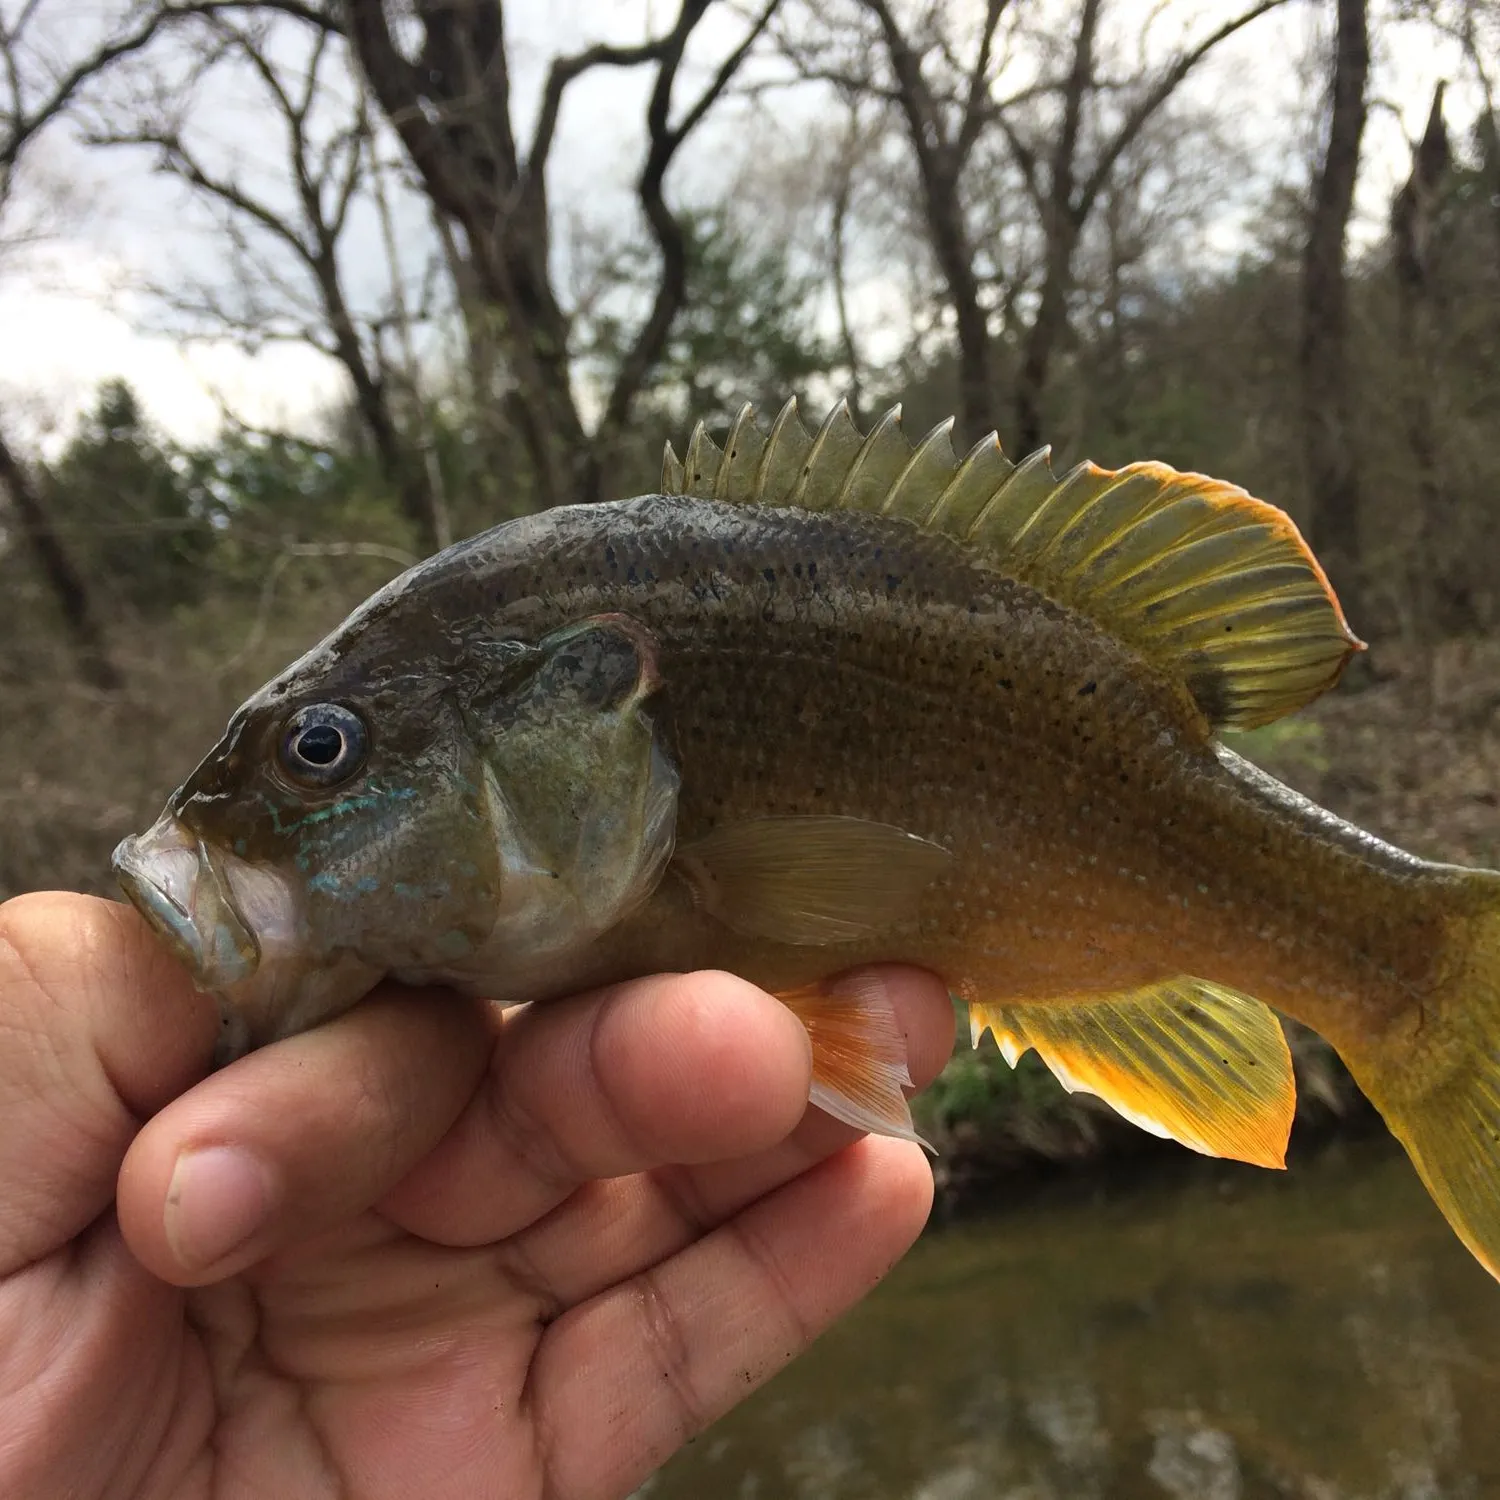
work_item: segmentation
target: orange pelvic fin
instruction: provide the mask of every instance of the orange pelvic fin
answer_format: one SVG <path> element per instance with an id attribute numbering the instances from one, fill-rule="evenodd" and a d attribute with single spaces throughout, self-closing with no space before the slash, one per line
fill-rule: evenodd
<path id="1" fill-rule="evenodd" d="M 813 1076 L 810 1101 L 823 1111 L 860 1130 L 912 1141 L 932 1149 L 916 1132 L 904 1089 L 911 1087 L 904 1040 L 882 982 L 870 976 L 854 975 L 803 987 L 778 996 L 804 1024 L 812 1044 Z"/>
<path id="2" fill-rule="evenodd" d="M 1089 1001 L 1031 1005 L 970 1004 L 971 1028 L 976 1046 L 987 1028 L 993 1032 L 1003 1055 L 1014 1066 L 1023 1052 L 1034 1048 L 1067 1090 L 1095 1093 L 1131 1122 L 1201 1153 L 1280 1169 L 1295 1110 L 1295 1084 L 1288 1045 L 1276 1015 L 1260 1002 L 1199 980 L 1180 978 L 1141 991 Z"/>

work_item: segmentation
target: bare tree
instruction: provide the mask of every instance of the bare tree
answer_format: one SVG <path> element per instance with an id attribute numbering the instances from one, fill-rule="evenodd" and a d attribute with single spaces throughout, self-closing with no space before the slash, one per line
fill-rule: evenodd
<path id="1" fill-rule="evenodd" d="M 1479 88 L 1481 101 L 1476 130 L 1482 154 L 1481 167 L 1489 188 L 1498 259 L 1500 255 L 1500 98 L 1500 80 L 1496 76 L 1500 69 L 1500 6 L 1493 0 L 1464 0 L 1459 25 L 1455 28 L 1470 69 Z"/>
<path id="2" fill-rule="evenodd" d="M 849 95 L 843 101 L 846 114 L 846 126 L 843 140 L 831 166 L 827 187 L 829 203 L 829 232 L 828 259 L 839 331 L 840 349 L 848 371 L 847 398 L 852 416 L 857 423 L 863 422 L 863 365 L 850 308 L 848 281 L 848 244 L 852 203 L 856 182 L 857 167 L 865 147 L 858 95 Z"/>
<path id="3" fill-rule="evenodd" d="M 0 11 L 0 63 L 5 91 L 0 97 L 0 208 L 5 204 L 22 151 L 40 132 L 67 112 L 85 86 L 118 61 L 145 49 L 173 17 L 168 7 L 158 3 L 131 6 L 114 30 L 83 54 L 58 63 L 46 61 L 46 50 L 29 45 L 43 7 L 40 0 L 26 0 L 9 23 Z"/>
<path id="4" fill-rule="evenodd" d="M 71 110 L 87 84 L 119 62 L 150 45 L 169 17 L 162 5 L 134 6 L 86 50 L 58 61 L 51 49 L 36 43 L 34 37 L 42 7 L 39 0 L 27 0 L 9 20 L 0 10 L 0 217 L 12 206 L 22 156 L 41 133 Z M 58 606 L 75 647 L 81 671 L 96 687 L 116 688 L 121 676 L 109 653 L 97 603 L 87 581 L 68 552 L 48 512 L 41 491 L 19 457 L 0 434 L 0 487 L 8 496 L 29 549 Z"/>
<path id="5" fill-rule="evenodd" d="M 1309 537 L 1351 612 L 1357 615 L 1361 588 L 1360 497 L 1347 347 L 1348 303 L 1345 250 L 1367 110 L 1367 81 L 1370 62 L 1366 0 L 1336 0 L 1337 24 L 1331 70 L 1331 107 L 1323 156 L 1315 178 L 1302 265 L 1301 332 L 1299 350 L 1304 445 L 1310 494 Z"/>
<path id="6" fill-rule="evenodd" d="M 1043 274 L 1035 312 L 1025 336 L 1015 392 L 1016 438 L 1020 451 L 1030 451 L 1042 443 L 1045 424 L 1043 404 L 1054 359 L 1068 327 L 1070 297 L 1074 289 L 1076 259 L 1084 231 L 1127 152 L 1191 74 L 1219 45 L 1278 6 L 1283 0 L 1260 0 L 1133 80 L 1112 80 L 1108 90 L 1118 112 L 1112 122 L 1100 117 L 1099 102 L 1106 91 L 1100 76 L 1098 45 L 1104 0 L 1080 0 L 1069 63 L 1060 85 L 1060 108 L 1049 130 L 1036 133 L 1013 107 L 996 114 L 1041 224 L 1045 246 Z"/>
<path id="7" fill-rule="evenodd" d="M 879 25 L 894 80 L 895 100 L 904 119 L 920 177 L 923 205 L 934 254 L 945 282 L 955 318 L 959 350 L 961 419 L 966 432 L 975 436 L 989 425 L 993 394 L 988 319 L 981 300 L 981 286 L 964 212 L 963 177 L 990 114 L 995 65 L 995 38 L 1007 0 L 987 0 L 971 62 L 962 71 L 962 80 L 947 98 L 924 71 L 922 56 L 899 22 L 888 0 L 863 0 Z M 930 50 L 941 45 L 936 35 L 927 45 Z"/>
<path id="8" fill-rule="evenodd" d="M 371 89 L 400 135 L 437 210 L 450 224 L 482 317 L 489 320 L 482 337 L 499 336 L 513 382 L 512 399 L 545 503 L 598 498 L 603 474 L 687 294 L 687 246 L 681 223 L 665 201 L 664 178 L 682 146 L 724 93 L 774 14 L 780 0 L 766 0 L 696 98 L 674 111 L 674 96 L 687 45 L 709 8 L 710 0 L 683 0 L 671 29 L 637 46 L 596 45 L 551 62 L 534 128 L 523 151 L 511 119 L 510 74 L 503 6 L 481 0 L 419 0 L 412 9 L 421 42 L 405 51 L 383 5 L 345 3 L 344 22 Z M 565 93 L 579 78 L 603 67 L 653 67 L 655 76 L 647 110 L 648 147 L 636 193 L 660 254 L 660 274 L 651 306 L 606 395 L 597 431 L 587 434 L 571 381 L 568 316 L 554 283 L 550 260 L 553 242 L 545 178 Z"/>
<path id="9" fill-rule="evenodd" d="M 226 330 L 255 344 L 281 336 L 304 341 L 334 358 L 347 374 L 359 418 L 405 516 L 428 551 L 451 541 L 444 507 L 415 442 L 400 427 L 380 359 L 379 328 L 355 311 L 340 260 L 358 198 L 370 194 L 374 127 L 361 94 L 350 95 L 342 37 L 322 26 L 285 28 L 262 16 L 235 17 L 216 11 L 202 18 L 201 45 L 191 78 L 152 88 L 134 123 L 92 129 L 88 138 L 96 145 L 152 147 L 161 170 L 171 172 L 221 211 L 221 225 L 236 273 L 231 280 L 160 294 L 214 337 Z M 286 174 L 259 192 L 241 170 L 216 164 L 191 141 L 191 99 L 198 87 L 213 88 L 220 72 L 239 64 L 247 70 L 282 134 Z M 398 286 L 391 314 L 396 323 L 412 315 Z M 301 48 L 292 61 L 283 60 L 293 44 Z"/>
<path id="10" fill-rule="evenodd" d="M 1010 439 L 1024 452 L 1041 444 L 1044 424 L 1042 405 L 1056 354 L 1067 332 L 1080 243 L 1123 158 L 1198 65 L 1219 45 L 1284 0 L 1260 0 L 1160 62 L 1127 75 L 1105 77 L 1098 50 L 1106 0 L 1078 0 L 1062 68 L 1054 68 L 1044 46 L 1032 78 L 1003 97 L 999 87 L 1025 39 L 1019 28 L 1005 36 L 1007 0 L 988 0 L 969 22 L 963 8 L 936 0 L 909 19 L 889 0 L 858 0 L 875 25 L 873 38 L 818 5 L 810 39 L 783 31 L 782 47 L 804 77 L 820 78 L 885 101 L 902 119 L 917 169 L 925 227 L 953 315 L 958 350 L 961 424 L 971 438 L 991 424 L 994 406 L 993 316 L 996 308 L 1015 330 L 1020 349 L 1013 396 L 1015 423 Z M 1032 214 L 1041 249 L 1033 285 L 1030 266 L 998 267 L 994 242 L 977 235 L 969 207 L 978 158 L 990 135 L 1003 139 Z"/>
<path id="11" fill-rule="evenodd" d="M 122 677 L 111 656 L 93 592 L 67 550 L 51 518 L 39 486 L 0 434 L 0 491 L 8 496 L 19 522 L 19 528 L 51 590 L 73 643 L 79 667 L 86 681 L 104 690 L 121 687 Z"/>
<path id="12" fill-rule="evenodd" d="M 1443 546 L 1439 539 L 1463 536 L 1462 518 L 1451 514 L 1439 476 L 1439 446 L 1435 423 L 1434 390 L 1439 365 L 1433 269 L 1436 203 L 1451 166 L 1451 150 L 1443 114 L 1444 82 L 1438 82 L 1423 137 L 1413 150 L 1412 172 L 1393 200 L 1391 215 L 1392 254 L 1397 300 L 1397 353 L 1402 376 L 1408 440 L 1417 476 L 1419 537 L 1411 569 L 1418 630 L 1429 639 L 1434 628 L 1461 629 L 1474 624 L 1472 590 L 1453 546 Z"/>
<path id="13" fill-rule="evenodd" d="M 975 436 L 993 421 L 995 383 L 990 323 L 978 253 L 967 210 L 969 176 L 977 145 L 994 119 L 993 95 L 1003 51 L 1000 28 L 1009 0 L 987 0 L 972 29 L 941 0 L 912 20 L 887 0 L 859 0 L 853 10 L 841 11 L 822 5 L 808 5 L 797 26 L 783 25 L 778 38 L 779 48 L 801 77 L 830 83 L 852 109 L 862 99 L 873 99 L 900 119 L 915 164 L 923 227 L 953 320 L 957 346 L 960 426 Z M 850 189 L 847 185 L 835 204 L 835 230 L 843 237 Z"/>

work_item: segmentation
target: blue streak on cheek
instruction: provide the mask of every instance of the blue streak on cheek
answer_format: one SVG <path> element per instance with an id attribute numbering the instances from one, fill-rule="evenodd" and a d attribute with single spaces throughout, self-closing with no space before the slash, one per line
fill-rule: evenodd
<path id="1" fill-rule="evenodd" d="M 283 810 L 262 796 L 262 803 L 267 807 L 274 831 L 280 834 L 294 833 L 303 828 L 364 812 L 377 812 L 393 803 L 409 801 L 419 796 L 416 788 L 404 786 L 397 787 L 367 782 L 365 792 L 340 798 L 327 806 L 301 812 L 297 816 L 283 817 Z"/>
<path id="2" fill-rule="evenodd" d="M 398 881 L 392 885 L 393 893 L 400 898 L 417 901 L 447 897 L 451 892 L 450 882 L 444 881 L 437 881 L 429 883 L 414 883 Z"/>
<path id="3" fill-rule="evenodd" d="M 346 884 L 340 876 L 328 871 L 320 871 L 308 880 L 308 890 L 342 899 L 350 900 L 377 892 L 380 888 L 379 879 L 369 875 L 360 876 L 350 884 Z"/>

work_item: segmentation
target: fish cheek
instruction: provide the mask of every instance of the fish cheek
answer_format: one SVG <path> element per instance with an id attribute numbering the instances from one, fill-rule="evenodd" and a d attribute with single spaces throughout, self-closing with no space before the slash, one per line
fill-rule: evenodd
<path id="1" fill-rule="evenodd" d="M 416 754 L 385 756 L 345 792 L 309 808 L 289 827 L 286 856 L 305 894 L 306 923 L 313 948 L 325 957 L 348 950 L 381 970 L 440 970 L 468 956 L 483 942 L 493 923 L 500 869 L 489 822 L 484 770 L 473 747 L 450 728 Z"/>

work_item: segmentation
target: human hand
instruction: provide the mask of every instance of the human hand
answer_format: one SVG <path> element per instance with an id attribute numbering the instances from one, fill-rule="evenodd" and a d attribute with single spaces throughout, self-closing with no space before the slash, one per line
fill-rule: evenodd
<path id="1" fill-rule="evenodd" d="M 343 1500 L 621 1496 L 790 1359 L 879 1280 L 922 1228 L 932 1183 L 919 1147 L 852 1132 L 805 1105 L 811 1058 L 801 1025 L 779 1003 L 725 974 L 658 978 L 506 1015 L 446 992 L 380 991 L 345 1016 L 205 1076 L 217 1026 L 214 1011 L 128 907 L 72 895 L 33 895 L 0 906 L 0 1494 L 17 1498 L 339 1496 Z M 940 981 L 916 970 L 885 969 L 918 1086 L 935 1076 L 951 1048 L 951 1008 Z"/>

